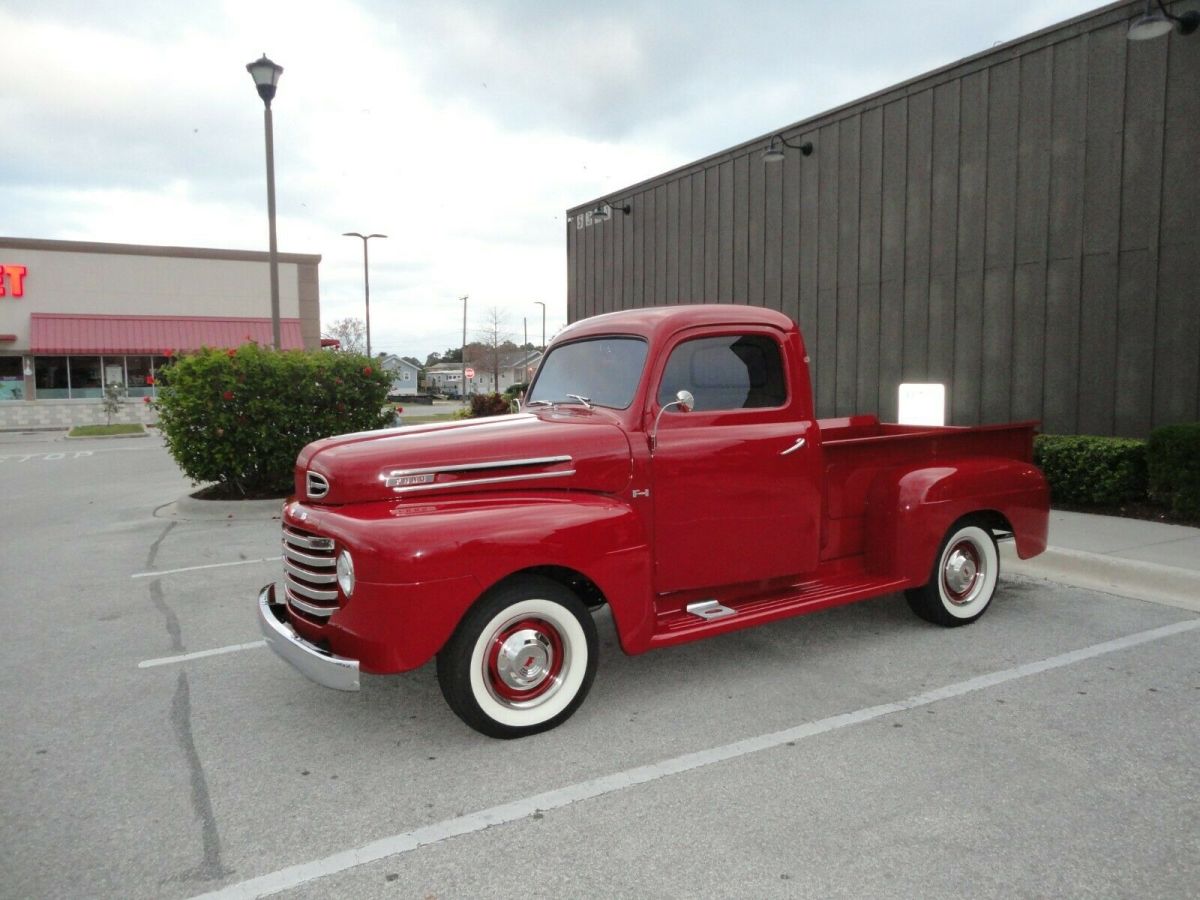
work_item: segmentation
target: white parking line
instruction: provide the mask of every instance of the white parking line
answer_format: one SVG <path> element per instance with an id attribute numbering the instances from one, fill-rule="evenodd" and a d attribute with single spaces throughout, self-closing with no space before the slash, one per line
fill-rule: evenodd
<path id="1" fill-rule="evenodd" d="M 178 663 L 201 658 L 266 647 L 266 641 L 260 640 L 252 642 L 184 654 L 175 656 L 152 659 L 144 661 L 138 663 L 138 668 L 142 669 Z"/>
<path id="2" fill-rule="evenodd" d="M 362 865 L 405 853 L 455 837 L 522 820 L 538 812 L 544 812 L 711 765 L 952 698 L 963 696 L 991 687 L 1200 628 L 1200 619 L 1192 619 L 952 684 L 905 699 L 844 714 L 608 775 L 465 815 L 378 840 L 316 860 L 289 867 L 198 896 L 205 898 L 251 898 L 269 895 Z"/>
<path id="3" fill-rule="evenodd" d="M 280 561 L 282 556 L 275 556 L 250 560 L 243 560 L 231 562 L 193 566 L 167 570 L 163 570 L 135 573 L 129 576 L 134 579 L 154 577 L 227 567 Z"/>

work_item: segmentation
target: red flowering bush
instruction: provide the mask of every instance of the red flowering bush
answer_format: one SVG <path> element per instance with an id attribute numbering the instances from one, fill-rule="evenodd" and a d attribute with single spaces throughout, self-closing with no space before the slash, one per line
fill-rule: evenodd
<path id="1" fill-rule="evenodd" d="M 366 365 L 361 355 L 315 351 L 275 351 L 250 343 L 231 351 L 211 348 L 178 356 L 159 372 L 157 397 L 158 423 L 168 447 L 184 474 L 196 482 L 214 482 L 226 486 L 230 495 L 282 496 L 290 492 L 296 455 L 308 442 L 336 434 L 387 427 L 392 420 L 392 409 L 385 406 L 389 382 L 386 374 Z"/>

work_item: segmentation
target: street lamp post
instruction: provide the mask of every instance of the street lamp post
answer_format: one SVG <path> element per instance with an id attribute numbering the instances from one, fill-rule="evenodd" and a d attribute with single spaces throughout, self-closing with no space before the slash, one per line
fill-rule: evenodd
<path id="1" fill-rule="evenodd" d="M 546 312 L 546 304 L 541 301 L 534 301 L 534 303 L 542 307 L 542 338 L 541 349 L 543 353 L 545 352 L 546 342 L 545 330 Z"/>
<path id="2" fill-rule="evenodd" d="M 257 91 L 265 106 L 264 112 L 269 230 L 269 260 L 273 348 L 277 350 L 281 349 L 281 336 L 279 290 L 273 150 L 273 124 L 271 104 L 276 92 L 276 86 L 283 69 L 264 55 L 246 66 L 256 85 Z"/>
<path id="3" fill-rule="evenodd" d="M 368 252 L 368 241 L 372 238 L 387 238 L 387 235 L 374 233 L 366 235 L 356 232 L 343 233 L 343 236 L 359 237 L 363 243 L 365 312 L 366 348 L 368 359 L 372 358 L 370 322 L 369 295 Z"/>
<path id="4" fill-rule="evenodd" d="M 462 349 L 460 354 L 461 372 L 461 395 L 464 401 L 467 395 L 466 386 L 466 365 L 465 354 L 467 342 L 467 308 L 468 294 L 460 298 L 463 304 L 463 318 Z"/>

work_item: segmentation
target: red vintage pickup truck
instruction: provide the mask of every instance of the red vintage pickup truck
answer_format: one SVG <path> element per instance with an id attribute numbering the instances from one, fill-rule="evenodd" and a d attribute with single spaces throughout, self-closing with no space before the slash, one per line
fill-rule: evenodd
<path id="1" fill-rule="evenodd" d="M 999 566 L 997 539 L 1013 538 L 1022 559 L 1044 551 L 1048 522 L 1048 486 L 1031 460 L 1035 422 L 970 428 L 884 425 L 871 415 L 815 420 L 807 354 L 800 331 L 789 318 L 772 310 L 699 304 L 613 313 L 574 323 L 551 342 L 519 414 L 340 436 L 311 443 L 296 464 L 296 495 L 285 504 L 283 520 L 284 581 L 259 592 L 259 621 L 271 649 L 317 683 L 344 690 L 358 690 L 360 671 L 384 675 L 418 668 L 436 656 L 438 681 L 449 705 L 469 726 L 494 737 L 513 738 L 553 728 L 575 713 L 588 691 L 598 666 L 594 611 L 607 604 L 623 651 L 634 654 L 903 590 L 914 613 L 943 627 L 966 624 L 982 615 L 995 595 Z"/>

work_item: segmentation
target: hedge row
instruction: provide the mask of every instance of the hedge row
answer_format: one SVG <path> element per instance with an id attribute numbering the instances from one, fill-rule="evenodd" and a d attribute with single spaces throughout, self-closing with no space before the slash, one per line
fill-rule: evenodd
<path id="1" fill-rule="evenodd" d="M 1200 518 L 1200 423 L 1156 428 L 1148 441 L 1109 437 L 1041 435 L 1035 441 L 1034 460 L 1046 475 L 1054 502 L 1082 506 L 1118 506 L 1126 503 L 1151 501 L 1187 518 Z"/>
<path id="2" fill-rule="evenodd" d="M 175 359 L 159 373 L 157 395 L 158 423 L 171 453 L 185 475 L 197 482 L 218 482 L 244 494 L 286 493 L 292 484 L 294 464 L 299 451 L 309 442 L 336 434 L 387 427 L 392 419 L 392 409 L 384 406 L 390 379 L 363 355 L 322 351 L 275 351 L 249 342 L 234 350 L 205 349 Z"/>

